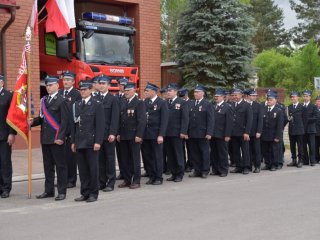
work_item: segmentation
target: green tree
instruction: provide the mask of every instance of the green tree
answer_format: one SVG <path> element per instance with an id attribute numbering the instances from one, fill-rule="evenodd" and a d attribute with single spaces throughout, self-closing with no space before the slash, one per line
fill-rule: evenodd
<path id="1" fill-rule="evenodd" d="M 162 62 L 171 61 L 175 60 L 175 45 L 177 30 L 178 21 L 182 13 L 185 9 L 187 5 L 187 0 L 161 0 L 161 52 Z"/>
<path id="2" fill-rule="evenodd" d="M 251 70 L 250 63 L 253 57 L 253 47 L 251 40 L 254 33 L 252 25 L 252 18 L 247 14 L 248 6 L 239 2 L 238 0 L 190 0 L 187 10 L 183 13 L 179 25 L 177 39 L 177 57 L 179 68 L 186 83 L 186 87 L 191 87 L 199 83 L 203 84 L 210 88 L 227 85 L 232 86 L 232 84 L 247 80 Z"/>
<path id="3" fill-rule="evenodd" d="M 296 12 L 297 16 L 297 19 L 300 20 L 297 27 L 296 27 L 292 29 L 292 33 L 296 42 L 299 43 L 306 43 L 311 39 L 318 35 L 320 31 L 320 23 L 319 19 L 320 13 L 320 5 L 319 0 L 300 0 L 298 1 L 294 0 L 290 0 L 290 4 L 292 9 Z"/>
<path id="4" fill-rule="evenodd" d="M 251 0 L 251 11 L 252 15 L 255 20 L 256 33 L 253 39 L 253 43 L 256 47 L 258 53 L 262 52 L 262 51 L 277 47 L 282 44 L 286 41 L 287 35 L 285 30 L 283 26 L 284 26 L 283 19 L 284 19 L 283 10 L 276 5 L 273 0 Z"/>
<path id="5" fill-rule="evenodd" d="M 273 49 L 265 51 L 256 56 L 252 64 L 257 67 L 259 80 L 258 85 L 261 87 L 281 87 L 284 79 L 288 79 L 289 74 L 290 76 L 290 71 L 293 64 L 292 59 L 280 53 Z"/>

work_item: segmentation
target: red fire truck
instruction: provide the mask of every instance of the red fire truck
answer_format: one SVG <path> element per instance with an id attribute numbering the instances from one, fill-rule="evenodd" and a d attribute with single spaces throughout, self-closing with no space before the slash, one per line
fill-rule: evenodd
<path id="1" fill-rule="evenodd" d="M 124 77 L 129 78 L 129 81 L 135 82 L 139 88 L 138 68 L 135 66 L 134 57 L 134 46 L 133 37 L 136 31 L 132 25 L 133 19 L 126 17 L 116 16 L 92 12 L 86 12 L 82 14 L 82 19 L 77 22 L 77 27 L 71 30 L 70 34 L 57 38 L 55 33 L 45 33 L 45 21 L 39 24 L 40 65 L 41 95 L 45 93 L 43 79 L 48 75 L 60 75 L 65 69 L 76 73 L 76 87 L 79 80 L 86 79 L 90 79 L 98 75 L 103 74 L 112 77 L 110 92 L 118 92 L 118 79 Z"/>

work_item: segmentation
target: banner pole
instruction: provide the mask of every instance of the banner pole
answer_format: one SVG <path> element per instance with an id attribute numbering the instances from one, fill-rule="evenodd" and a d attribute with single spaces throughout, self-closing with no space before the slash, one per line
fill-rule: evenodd
<path id="1" fill-rule="evenodd" d="M 28 26 L 26 32 L 26 37 L 27 47 L 26 51 L 27 71 L 27 100 L 28 98 L 27 104 L 28 116 L 28 120 L 31 119 L 31 68 L 31 40 L 31 30 L 30 26 Z M 28 133 L 28 198 L 31 199 L 32 195 L 32 139 L 31 126 L 29 126 Z"/>

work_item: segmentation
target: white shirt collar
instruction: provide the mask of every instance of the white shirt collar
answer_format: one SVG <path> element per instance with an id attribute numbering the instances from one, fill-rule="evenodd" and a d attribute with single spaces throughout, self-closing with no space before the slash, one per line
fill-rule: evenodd
<path id="1" fill-rule="evenodd" d="M 2 92 L 3 88 L 2 86 L 0 89 L 0 94 Z"/>
<path id="2" fill-rule="evenodd" d="M 176 96 L 172 99 L 168 99 L 173 101 L 171 102 L 174 102 L 177 98 L 177 96 Z"/>
<path id="3" fill-rule="evenodd" d="M 52 99 L 58 94 L 58 90 L 57 92 L 53 93 L 55 94 L 49 95 L 51 98 Z"/>
<path id="4" fill-rule="evenodd" d="M 310 101 L 306 103 L 304 103 L 304 106 L 308 106 L 310 102 Z"/>
<path id="5" fill-rule="evenodd" d="M 104 93 L 100 92 L 100 95 L 104 97 L 108 94 L 108 91 L 107 91 Z"/>
<path id="6" fill-rule="evenodd" d="M 153 103 L 155 100 L 156 100 L 158 96 L 156 95 L 154 95 L 156 96 L 149 100 Z"/>
<path id="7" fill-rule="evenodd" d="M 243 100 L 242 98 L 239 102 L 236 102 L 237 105 L 241 103 Z"/>
<path id="8" fill-rule="evenodd" d="M 84 100 L 85 102 L 85 104 L 87 104 L 91 97 L 91 95 L 86 98 L 81 100 Z"/>
<path id="9" fill-rule="evenodd" d="M 130 103 L 132 100 L 136 95 L 134 95 L 129 99 L 128 103 Z"/>
<path id="10" fill-rule="evenodd" d="M 219 102 L 221 103 L 217 103 L 217 106 L 221 106 L 224 102 L 224 101 Z"/>
<path id="11" fill-rule="evenodd" d="M 69 94 L 72 90 L 73 88 L 73 86 L 72 86 L 68 89 L 64 89 L 64 94 L 67 90 Z"/>
<path id="12" fill-rule="evenodd" d="M 198 105 L 203 99 L 203 98 L 200 99 L 195 101 L 198 101 Z"/>
<path id="13" fill-rule="evenodd" d="M 270 111 L 272 111 L 275 106 L 274 104 L 273 106 L 268 106 L 268 111 L 269 109 L 269 107 L 270 107 Z"/>

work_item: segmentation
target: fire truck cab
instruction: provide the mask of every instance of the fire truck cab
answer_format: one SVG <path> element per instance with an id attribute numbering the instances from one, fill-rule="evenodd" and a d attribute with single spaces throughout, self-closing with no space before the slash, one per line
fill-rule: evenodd
<path id="1" fill-rule="evenodd" d="M 90 12 L 84 12 L 75 29 L 71 29 L 70 34 L 57 38 L 55 33 L 45 33 L 45 21 L 39 24 L 40 65 L 41 95 L 45 95 L 44 78 L 48 75 L 60 75 L 63 71 L 68 70 L 76 73 L 76 88 L 78 85 L 78 81 L 84 79 L 90 79 L 98 75 L 103 74 L 113 78 L 109 91 L 114 92 L 118 92 L 118 79 L 124 77 L 135 83 L 139 87 L 138 69 L 135 65 L 134 56 L 134 44 L 133 37 L 135 34 L 136 30 L 133 26 L 133 19 L 126 17 L 110 15 L 102 13 Z"/>

